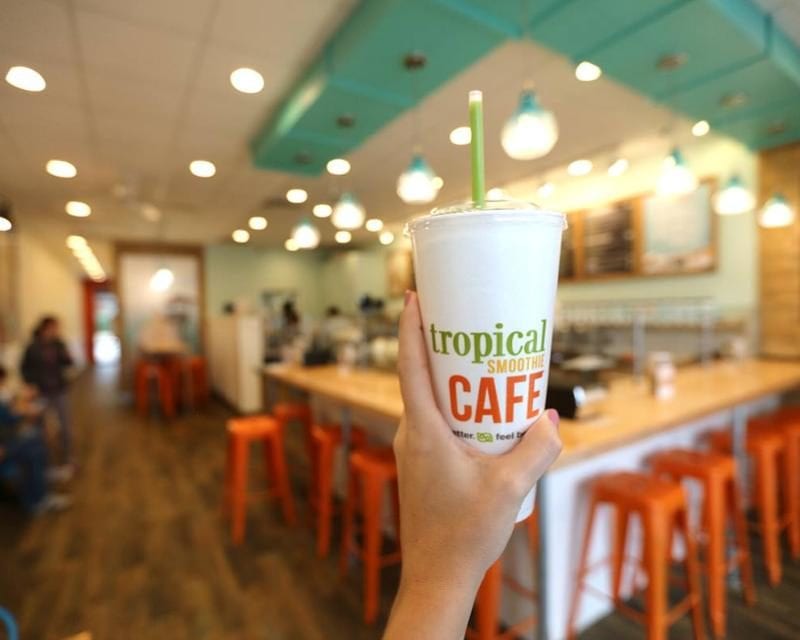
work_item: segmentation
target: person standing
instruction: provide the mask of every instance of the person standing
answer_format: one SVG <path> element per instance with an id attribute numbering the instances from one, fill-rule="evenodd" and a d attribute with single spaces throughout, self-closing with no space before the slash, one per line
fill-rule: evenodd
<path id="1" fill-rule="evenodd" d="M 74 362 L 60 334 L 60 324 L 55 316 L 45 316 L 38 324 L 33 333 L 32 339 L 25 351 L 21 365 L 21 374 L 26 383 L 35 387 L 45 402 L 46 408 L 54 411 L 58 419 L 60 440 L 64 464 L 66 469 L 71 471 L 73 465 L 72 436 L 68 402 L 66 370 L 73 366 Z"/>

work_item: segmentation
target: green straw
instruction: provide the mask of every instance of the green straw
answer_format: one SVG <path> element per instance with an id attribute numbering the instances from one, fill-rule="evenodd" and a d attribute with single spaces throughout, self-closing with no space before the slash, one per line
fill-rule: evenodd
<path id="1" fill-rule="evenodd" d="M 484 151 L 484 133 L 482 99 L 482 92 L 478 90 L 469 91 L 469 111 L 471 135 L 472 201 L 478 206 L 483 206 L 485 202 L 485 174 Z"/>

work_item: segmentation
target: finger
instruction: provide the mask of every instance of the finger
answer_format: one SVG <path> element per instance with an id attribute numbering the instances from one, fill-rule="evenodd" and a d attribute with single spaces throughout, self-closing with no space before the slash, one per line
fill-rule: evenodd
<path id="1" fill-rule="evenodd" d="M 559 419 L 557 412 L 550 408 L 533 424 L 529 428 L 516 447 L 503 456 L 508 471 L 529 490 L 557 458 L 562 446 L 557 427 Z"/>
<path id="2" fill-rule="evenodd" d="M 400 318 L 398 366 L 402 396 L 406 412 L 414 418 L 435 415 L 439 412 L 435 402 L 423 332 L 417 294 L 409 291 L 406 304 Z M 410 423 L 414 425 L 417 421 L 412 419 Z"/>

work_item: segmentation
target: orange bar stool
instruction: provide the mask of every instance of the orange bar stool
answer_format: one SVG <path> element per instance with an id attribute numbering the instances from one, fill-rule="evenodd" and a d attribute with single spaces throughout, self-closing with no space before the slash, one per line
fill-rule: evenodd
<path id="1" fill-rule="evenodd" d="M 261 492 L 261 496 L 276 497 L 281 501 L 284 518 L 289 525 L 294 525 L 296 521 L 295 509 L 290 486 L 284 450 L 284 430 L 281 422 L 269 416 L 253 416 L 229 419 L 227 423 L 228 443 L 224 498 L 224 511 L 231 516 L 233 543 L 237 545 L 243 543 L 246 523 L 246 503 L 248 498 L 259 495 L 247 492 L 247 474 L 249 458 L 249 447 L 251 443 L 259 442 L 263 443 L 268 488 L 266 492 Z"/>
<path id="2" fill-rule="evenodd" d="M 774 414 L 765 418 L 768 427 L 781 434 L 784 440 L 785 454 L 783 458 L 784 466 L 784 482 L 785 496 L 790 519 L 789 526 L 790 550 L 794 558 L 800 557 L 800 407 L 791 406 L 782 408 Z"/>
<path id="3" fill-rule="evenodd" d="M 312 508 L 316 516 L 317 544 L 317 556 L 322 557 L 327 556 L 330 549 L 331 527 L 333 511 L 333 486 L 334 460 L 336 452 L 342 441 L 342 428 L 337 425 L 316 425 L 311 426 L 312 458 L 312 473 L 310 497 Z M 366 444 L 366 434 L 360 428 L 352 428 L 350 435 L 351 448 L 356 449 L 363 448 Z"/>
<path id="4" fill-rule="evenodd" d="M 284 428 L 292 422 L 298 422 L 302 424 L 303 428 L 303 435 L 307 454 L 311 459 L 312 455 L 311 433 L 312 417 L 311 407 L 307 404 L 302 402 L 278 402 L 273 409 L 273 414 L 276 419 L 281 422 Z"/>
<path id="5" fill-rule="evenodd" d="M 686 495 L 682 486 L 671 481 L 640 473 L 622 472 L 598 477 L 592 485 L 588 521 L 580 558 L 568 625 L 567 637 L 573 639 L 577 636 L 575 627 L 582 594 L 586 590 L 612 599 L 620 612 L 644 624 L 648 640 L 666 640 L 668 627 L 691 610 L 694 640 L 704 639 L 699 571 L 693 538 L 689 531 Z M 625 546 L 629 519 L 634 512 L 640 516 L 643 530 L 643 556 L 641 565 L 648 577 L 644 613 L 637 611 L 623 603 L 621 589 Z M 589 567 L 587 563 L 593 525 L 598 509 L 604 505 L 614 507 L 615 523 L 610 562 L 612 569 L 612 589 L 611 596 L 585 584 L 585 576 L 605 561 Z M 686 597 L 668 611 L 668 562 L 671 557 L 671 541 L 675 530 L 680 532 L 685 541 Z"/>
<path id="6" fill-rule="evenodd" d="M 170 374 L 167 368 L 158 363 L 145 360 L 139 360 L 136 365 L 135 372 L 135 391 L 137 412 L 144 417 L 147 413 L 150 397 L 150 381 L 155 380 L 162 411 L 166 418 L 173 418 L 176 412 L 174 391 Z"/>
<path id="7" fill-rule="evenodd" d="M 781 532 L 789 527 L 791 520 L 791 513 L 785 493 L 783 509 L 779 504 L 780 485 L 781 481 L 780 460 L 785 451 L 784 437 L 773 429 L 761 428 L 766 424 L 762 419 L 749 420 L 746 441 L 746 452 L 754 462 L 755 489 L 753 502 L 758 509 L 760 530 L 768 579 L 771 585 L 777 585 L 782 578 L 780 539 Z M 709 435 L 708 440 L 712 450 L 730 454 L 732 450 L 732 435 L 728 432 L 716 432 Z"/>
<path id="8" fill-rule="evenodd" d="M 379 606 L 380 569 L 400 562 L 399 537 L 396 551 L 381 556 L 382 537 L 381 520 L 384 494 L 387 488 L 392 488 L 392 505 L 396 532 L 399 536 L 399 505 L 397 485 L 397 470 L 393 452 L 390 447 L 358 449 L 350 454 L 347 493 L 344 512 L 340 567 L 342 574 L 347 572 L 350 554 L 354 552 L 363 561 L 364 581 L 364 619 L 367 624 L 373 623 L 377 618 Z M 361 514 L 361 531 L 363 543 L 360 547 L 356 541 L 356 514 Z"/>
<path id="9" fill-rule="evenodd" d="M 656 454 L 649 459 L 650 466 L 657 475 L 667 477 L 675 481 L 690 479 L 700 483 L 703 490 L 702 520 L 706 532 L 697 535 L 698 540 L 705 538 L 707 550 L 706 565 L 708 581 L 710 618 L 715 637 L 724 637 L 726 629 L 726 589 L 725 580 L 728 570 L 725 554 L 726 540 L 726 522 L 729 517 L 733 525 L 736 546 L 732 560 L 740 567 L 745 601 L 749 606 L 755 603 L 755 594 L 752 566 L 747 537 L 747 525 L 738 489 L 735 460 L 729 455 L 677 449 Z"/>
<path id="10" fill-rule="evenodd" d="M 513 640 L 523 636 L 524 632 L 535 627 L 537 620 L 536 614 L 527 617 L 506 628 L 503 632 L 499 632 L 501 595 L 503 585 L 529 600 L 536 606 L 537 600 L 537 592 L 522 585 L 510 575 L 502 574 L 502 558 L 499 558 L 487 571 L 477 593 L 474 610 L 475 629 L 469 628 L 466 635 L 469 640 Z M 534 511 L 524 522 L 517 523 L 516 528 L 526 528 L 531 558 L 538 558 L 539 540 L 538 512 Z"/>
<path id="11" fill-rule="evenodd" d="M 196 406 L 204 407 L 208 404 L 209 398 L 209 389 L 206 358 L 202 356 L 194 355 L 186 358 L 186 367 L 188 371 L 192 403 Z"/>

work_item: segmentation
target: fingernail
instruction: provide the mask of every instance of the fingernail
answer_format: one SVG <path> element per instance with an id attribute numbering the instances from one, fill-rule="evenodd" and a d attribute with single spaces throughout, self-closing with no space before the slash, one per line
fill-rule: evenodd
<path id="1" fill-rule="evenodd" d="M 558 427 L 560 422 L 560 417 L 558 413 L 555 409 L 550 408 L 546 410 L 546 414 L 548 418 L 554 425 L 554 426 Z"/>
<path id="2" fill-rule="evenodd" d="M 407 306 L 412 296 L 412 291 L 410 290 L 406 290 L 404 296 L 404 307 Z"/>

